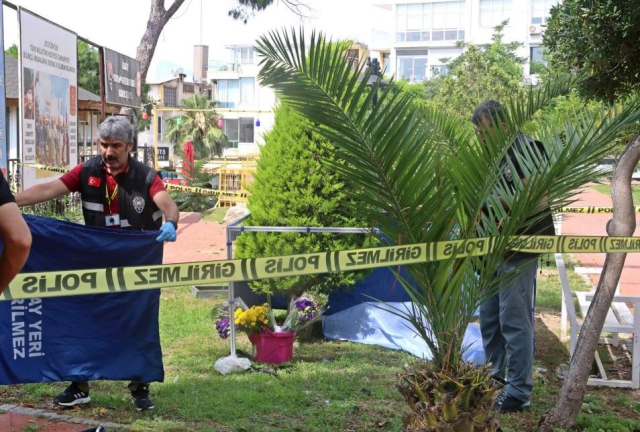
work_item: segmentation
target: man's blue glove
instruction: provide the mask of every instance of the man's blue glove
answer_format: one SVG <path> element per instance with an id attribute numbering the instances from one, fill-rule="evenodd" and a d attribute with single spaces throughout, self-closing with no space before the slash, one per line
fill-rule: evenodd
<path id="1" fill-rule="evenodd" d="M 175 225 L 175 223 L 171 221 L 166 221 L 160 228 L 159 232 L 160 232 L 159 236 L 155 240 L 159 242 L 170 241 L 172 242 L 176 240 L 177 236 Z"/>

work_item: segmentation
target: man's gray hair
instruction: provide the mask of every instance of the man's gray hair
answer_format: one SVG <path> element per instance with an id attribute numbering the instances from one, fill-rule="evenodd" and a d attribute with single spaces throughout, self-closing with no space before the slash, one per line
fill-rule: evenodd
<path id="1" fill-rule="evenodd" d="M 133 127 L 126 117 L 118 116 L 112 116 L 107 118 L 104 122 L 102 122 L 98 128 L 98 134 L 101 139 L 108 140 L 118 140 L 123 142 L 126 144 L 132 143 L 134 138 Z"/>
<path id="2" fill-rule="evenodd" d="M 491 124 L 501 123 L 505 121 L 505 110 L 503 106 L 498 102 L 494 100 L 486 100 L 477 106 L 475 110 L 471 119 L 472 123 L 477 126 L 481 126 L 484 119 L 489 120 L 493 123 Z"/>

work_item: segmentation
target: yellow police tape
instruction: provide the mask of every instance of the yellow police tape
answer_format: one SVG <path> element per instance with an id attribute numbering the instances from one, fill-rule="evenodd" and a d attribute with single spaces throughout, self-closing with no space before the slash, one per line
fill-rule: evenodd
<path id="1" fill-rule="evenodd" d="M 212 189 L 177 185 L 166 183 L 164 187 L 168 190 L 175 190 L 211 196 L 224 195 L 231 195 L 235 196 L 246 197 L 246 193 L 230 191 L 219 191 Z M 20 163 L 21 166 L 29 167 L 52 172 L 63 173 L 70 171 L 68 168 L 54 167 L 38 164 L 24 163 Z"/>
<path id="2" fill-rule="evenodd" d="M 245 193 L 229 191 L 219 191 L 212 189 L 177 185 L 166 183 L 165 188 L 169 190 L 176 190 L 180 191 L 213 196 L 221 195 L 236 195 L 244 198 L 248 195 Z M 604 206 L 588 206 L 584 207 L 565 207 L 555 210 L 554 213 L 582 213 L 586 214 L 609 213 L 613 213 L 613 208 Z M 66 168 L 52 167 L 40 164 L 20 163 L 20 165 L 53 172 L 65 173 L 70 170 Z M 640 206 L 635 206 L 634 209 L 635 213 L 640 213 Z"/>
<path id="3" fill-rule="evenodd" d="M 453 258 L 485 255 L 493 249 L 496 239 L 492 238 L 468 239 L 396 246 L 259 258 L 211 261 L 190 263 L 82 270 L 52 271 L 39 273 L 20 273 L 0 296 L 0 300 L 10 300 L 109 293 L 202 284 L 214 284 L 301 275 L 361 270 L 381 267 L 433 262 Z M 511 240 L 510 249 L 524 252 L 541 253 L 555 253 L 640 252 L 640 237 L 556 236 L 513 236 Z"/>
<path id="4" fill-rule="evenodd" d="M 604 206 L 587 206 L 585 207 L 565 207 L 557 209 L 554 213 L 574 213 L 593 214 L 606 213 L 613 214 L 613 208 Z M 634 206 L 634 213 L 640 213 L 640 206 Z"/>

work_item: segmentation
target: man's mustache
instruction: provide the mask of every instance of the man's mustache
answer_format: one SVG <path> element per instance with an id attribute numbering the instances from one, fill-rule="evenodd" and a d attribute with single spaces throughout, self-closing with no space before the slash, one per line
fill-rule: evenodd
<path id="1" fill-rule="evenodd" d="M 119 159 L 115 156 L 110 155 L 103 158 L 105 159 L 103 160 L 108 161 L 116 161 Z"/>

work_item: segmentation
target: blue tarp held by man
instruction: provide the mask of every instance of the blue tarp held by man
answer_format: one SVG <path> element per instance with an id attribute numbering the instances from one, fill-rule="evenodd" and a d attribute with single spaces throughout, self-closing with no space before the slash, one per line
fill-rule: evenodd
<path id="1" fill-rule="evenodd" d="M 0 302 L 0 384 L 10 384 L 78 380 L 133 380 L 145 382 L 162 381 L 164 377 L 158 325 L 159 289 L 141 291 Z M 33 236 L 33 244 L 29 258 L 23 272 L 101 268 L 161 264 L 163 244 L 156 241 L 157 231 L 126 231 L 84 226 L 40 217 L 25 216 Z M 45 289 L 59 289 L 55 284 Z"/>

